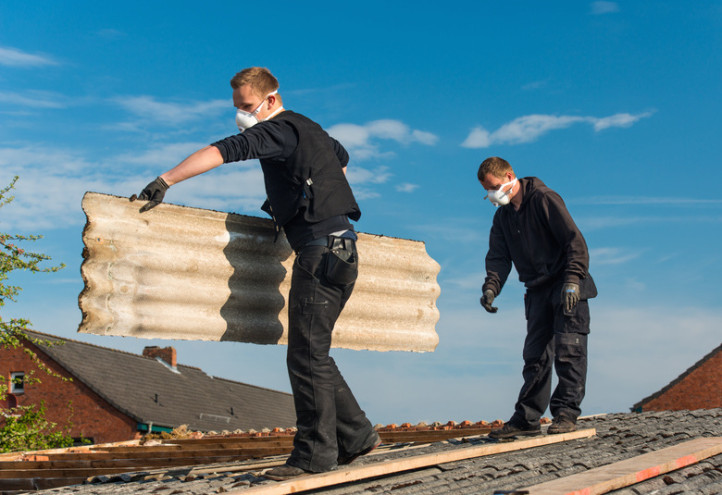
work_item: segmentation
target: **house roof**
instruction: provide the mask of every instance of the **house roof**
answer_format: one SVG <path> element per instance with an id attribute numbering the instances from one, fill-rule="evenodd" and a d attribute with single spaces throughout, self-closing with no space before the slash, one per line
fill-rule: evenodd
<path id="1" fill-rule="evenodd" d="M 641 412 L 646 404 L 660 397 L 685 380 L 691 373 L 700 368 L 718 354 L 722 352 L 722 343 L 719 346 L 706 355 L 667 385 L 658 391 L 633 405 L 631 409 L 633 411 Z M 716 377 L 711 377 L 712 379 L 716 379 Z M 697 407 L 701 407 L 698 404 Z"/>
<path id="2" fill-rule="evenodd" d="M 388 474 L 355 482 L 315 489 L 313 493 L 332 495 L 362 495 L 386 493 L 398 495 L 447 494 L 490 494 L 497 490 L 516 490 L 559 478 L 564 478 L 699 438 L 722 436 L 722 409 L 671 411 L 640 413 L 619 413 L 579 419 L 578 427 L 586 429 L 595 428 L 596 436 L 560 443 L 434 465 L 418 469 Z M 255 468 L 242 469 L 244 462 L 140 473 L 123 477 L 109 476 L 89 484 L 53 489 L 53 494 L 98 495 L 112 494 L 179 493 L 201 494 L 230 492 L 241 494 L 247 488 L 273 488 L 273 483 L 260 477 L 264 461 L 254 460 Z M 670 495 L 680 493 L 722 493 L 722 454 L 715 454 L 699 462 L 677 464 L 678 469 L 656 477 L 652 471 L 649 479 L 610 493 Z M 389 464 L 395 460 L 428 454 L 440 454 L 464 449 L 488 442 L 485 436 L 434 443 L 420 447 L 403 444 L 384 446 L 371 454 L 358 459 L 353 465 Z M 283 462 L 283 457 L 266 461 L 266 467 Z"/>
<path id="3" fill-rule="evenodd" d="M 199 431 L 246 430 L 279 427 L 291 427 L 295 425 L 295 413 L 291 394 L 212 376 L 195 367 L 178 364 L 175 370 L 161 360 L 37 332 L 28 332 L 29 336 L 54 342 L 63 341 L 62 345 L 40 346 L 43 351 L 71 374 L 120 411 L 140 423 L 169 427 L 175 427 L 186 424 L 191 429 Z"/>

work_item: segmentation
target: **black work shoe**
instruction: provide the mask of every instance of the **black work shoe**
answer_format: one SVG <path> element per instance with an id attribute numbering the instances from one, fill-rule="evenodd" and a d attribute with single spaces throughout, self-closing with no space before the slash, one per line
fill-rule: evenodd
<path id="1" fill-rule="evenodd" d="M 488 434 L 489 438 L 500 440 L 521 436 L 536 436 L 541 434 L 541 430 L 540 425 L 524 428 L 508 422 L 501 428 L 493 430 Z"/>
<path id="2" fill-rule="evenodd" d="M 381 439 L 377 432 L 374 429 L 367 439 L 366 443 L 364 445 L 358 452 L 344 456 L 339 456 L 337 460 L 338 465 L 344 465 L 349 464 L 359 457 L 368 454 L 381 444 Z"/>
<path id="3" fill-rule="evenodd" d="M 270 470 L 263 474 L 263 476 L 269 479 L 274 480 L 281 481 L 297 477 L 303 475 L 312 473 L 301 468 L 284 464 L 284 465 L 274 468 Z"/>
<path id="4" fill-rule="evenodd" d="M 576 431 L 576 425 L 575 421 L 565 416 L 560 416 L 552 419 L 552 423 L 547 430 L 547 434 L 556 434 L 567 433 L 571 432 Z"/>

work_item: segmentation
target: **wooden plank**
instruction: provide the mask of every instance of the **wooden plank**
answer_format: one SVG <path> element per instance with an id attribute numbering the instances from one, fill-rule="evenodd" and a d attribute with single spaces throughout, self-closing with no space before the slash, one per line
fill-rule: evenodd
<path id="1" fill-rule="evenodd" d="M 233 456 L 235 455 L 249 457 L 253 457 L 284 454 L 290 453 L 291 448 L 287 447 L 272 447 L 266 448 L 261 446 L 257 448 L 247 448 L 191 451 L 189 450 L 167 451 L 160 450 L 156 451 L 120 452 L 116 453 L 108 452 L 101 452 L 77 454 L 53 454 L 48 456 L 48 461 L 75 460 L 98 460 L 131 459 L 180 458 L 195 457 Z M 0 462 L 0 471 L 2 471 L 7 462 Z M 31 462 L 29 461 L 8 461 L 11 462 Z"/>
<path id="2" fill-rule="evenodd" d="M 492 428 L 465 428 L 463 429 L 441 430 L 417 431 L 399 431 L 379 432 L 380 437 L 384 443 L 426 442 L 424 443 L 430 443 L 455 438 L 460 438 L 488 434 Z"/>
<path id="3" fill-rule="evenodd" d="M 595 495 L 626 487 L 696 463 L 706 458 L 722 453 L 722 437 L 707 437 L 693 440 L 597 468 L 585 472 L 532 486 L 524 489 L 532 495 Z"/>
<path id="4" fill-rule="evenodd" d="M 100 475 L 125 473 L 151 469 L 203 465 L 210 463 L 235 462 L 251 459 L 247 456 L 220 456 L 218 457 L 195 457 L 171 459 L 146 459 L 133 464 L 109 465 L 99 467 L 73 466 L 58 467 L 48 466 L 44 468 L 4 470 L 0 472 L 0 479 L 10 479 L 56 477 L 66 476 L 70 473 L 76 476 L 83 476 L 87 477 Z"/>
<path id="5" fill-rule="evenodd" d="M 444 452 L 422 455 L 396 460 L 392 460 L 366 465 L 361 465 L 318 474 L 313 474 L 271 484 L 257 486 L 240 490 L 232 490 L 226 493 L 230 495 L 282 495 L 320 488 L 432 466 L 483 456 L 531 448 L 590 437 L 596 434 L 595 429 L 586 429 L 570 433 L 555 435 L 546 435 L 524 440 L 472 447 L 466 447 Z"/>

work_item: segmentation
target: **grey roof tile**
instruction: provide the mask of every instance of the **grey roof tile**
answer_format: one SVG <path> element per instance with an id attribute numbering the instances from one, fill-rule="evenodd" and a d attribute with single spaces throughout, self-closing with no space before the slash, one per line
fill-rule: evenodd
<path id="1" fill-rule="evenodd" d="M 281 427 L 291 427 L 295 425 L 295 413 L 291 394 L 211 376 L 196 367 L 178 365 L 176 372 L 156 359 L 86 343 L 35 332 L 28 332 L 30 336 L 51 341 L 64 341 L 62 345 L 41 346 L 42 350 L 79 380 L 119 410 L 140 423 L 169 427 L 176 427 L 184 424 L 193 430 L 204 431 L 241 430 Z"/>

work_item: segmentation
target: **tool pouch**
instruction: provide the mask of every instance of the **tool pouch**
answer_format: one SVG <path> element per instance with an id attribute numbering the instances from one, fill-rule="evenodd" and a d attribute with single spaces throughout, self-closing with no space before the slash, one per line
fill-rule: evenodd
<path id="1" fill-rule="evenodd" d="M 354 241 L 350 239 L 334 237 L 331 243 L 329 252 L 326 259 L 325 274 L 327 280 L 333 284 L 342 286 L 346 286 L 355 282 L 358 274 L 358 263 L 356 250 Z"/>

